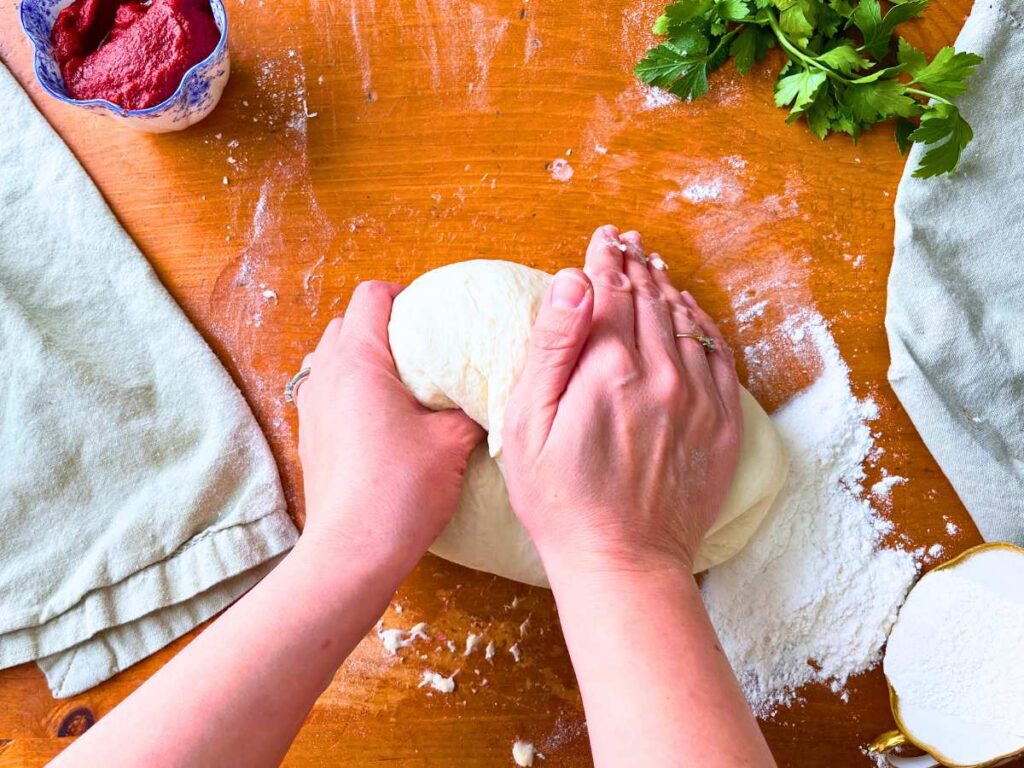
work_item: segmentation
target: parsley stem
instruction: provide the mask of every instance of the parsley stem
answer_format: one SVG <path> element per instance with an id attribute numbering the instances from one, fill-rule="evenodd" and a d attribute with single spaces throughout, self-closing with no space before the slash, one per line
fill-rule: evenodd
<path id="1" fill-rule="evenodd" d="M 952 102 L 944 98 L 925 91 L 909 87 L 906 87 L 905 91 L 906 93 L 920 96 L 926 99 L 933 100 L 946 105 L 953 106 Z"/>
<path id="2" fill-rule="evenodd" d="M 850 80 L 823 64 L 814 57 L 807 54 L 792 42 L 778 24 L 773 13 L 767 12 L 768 22 L 780 44 L 783 48 L 808 66 L 822 71 L 830 78 L 844 85 L 850 84 Z"/>

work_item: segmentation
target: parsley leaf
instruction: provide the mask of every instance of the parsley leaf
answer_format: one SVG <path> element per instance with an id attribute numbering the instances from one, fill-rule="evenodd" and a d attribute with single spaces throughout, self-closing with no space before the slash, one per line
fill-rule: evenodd
<path id="1" fill-rule="evenodd" d="M 920 103 L 906 94 L 906 87 L 896 80 L 879 80 L 849 89 L 845 92 L 844 102 L 850 107 L 857 118 L 866 123 L 872 123 L 896 116 L 908 118 L 920 112 Z"/>
<path id="2" fill-rule="evenodd" d="M 928 4 L 928 0 L 910 0 L 893 6 L 883 17 L 878 0 L 862 0 L 849 18 L 863 35 L 864 41 L 862 48 L 875 59 L 882 59 L 889 50 L 894 29 L 899 24 L 921 15 Z"/>
<path id="3" fill-rule="evenodd" d="M 982 60 L 978 55 L 943 47 L 932 59 L 894 33 L 899 24 L 921 15 L 930 0 L 892 0 L 886 13 L 878 0 L 674 0 L 654 24 L 654 33 L 667 39 L 650 49 L 634 70 L 639 79 L 689 100 L 698 98 L 709 90 L 708 75 L 732 57 L 738 72 L 746 76 L 772 47 L 779 46 L 787 59 L 777 78 L 774 96 L 777 105 L 789 109 L 788 122 L 804 119 L 813 134 L 823 139 L 832 132 L 847 133 L 855 139 L 880 121 L 894 119 L 897 148 L 904 154 L 913 142 L 930 145 L 915 175 L 930 176 L 953 171 L 973 133 L 951 100 L 965 92 L 968 80 Z M 895 64 L 891 56 L 896 36 Z"/>
<path id="4" fill-rule="evenodd" d="M 913 77 L 913 84 L 932 95 L 945 99 L 954 98 L 967 90 L 966 80 L 982 60 L 980 56 L 972 53 L 955 53 L 952 47 L 943 47 L 929 63 L 922 67 L 918 58 L 913 61 L 913 67 L 907 66 Z"/>
<path id="5" fill-rule="evenodd" d="M 973 138 L 973 130 L 954 105 L 936 104 L 922 116 L 920 127 L 908 136 L 911 141 L 932 145 L 924 155 L 919 166 L 914 173 L 915 177 L 926 178 L 953 171 L 959 163 L 963 150 Z"/>
<path id="6" fill-rule="evenodd" d="M 912 144 L 910 136 L 916 128 L 915 124 L 911 121 L 905 118 L 899 118 L 896 123 L 894 135 L 898 149 L 901 155 L 905 155 L 909 150 Z"/>
<path id="7" fill-rule="evenodd" d="M 847 43 L 835 47 L 819 56 L 819 60 L 832 69 L 847 75 L 857 70 L 862 70 L 871 66 L 871 61 L 860 56 L 854 47 Z"/>
<path id="8" fill-rule="evenodd" d="M 754 64 L 763 60 L 769 48 L 774 46 L 775 38 L 770 32 L 753 25 L 746 25 L 733 41 L 729 50 L 729 55 L 733 57 L 737 69 L 740 74 L 745 75 L 753 68 Z"/>
<path id="9" fill-rule="evenodd" d="M 695 68 L 702 66 L 706 59 L 707 39 L 694 30 L 690 30 L 688 34 L 671 40 L 649 51 L 647 57 L 636 65 L 635 73 L 645 82 L 658 87 L 670 88 L 675 81 L 686 76 Z"/>
<path id="10" fill-rule="evenodd" d="M 815 99 L 820 89 L 825 83 L 827 75 L 819 70 L 801 69 L 795 73 L 783 77 L 775 85 L 775 102 L 777 106 L 782 107 L 792 105 L 790 116 L 798 115 L 806 110 Z"/>

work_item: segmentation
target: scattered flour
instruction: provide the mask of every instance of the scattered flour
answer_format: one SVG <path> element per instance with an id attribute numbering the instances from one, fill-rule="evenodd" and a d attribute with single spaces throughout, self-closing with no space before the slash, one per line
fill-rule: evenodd
<path id="1" fill-rule="evenodd" d="M 892 488 L 898 485 L 902 485 L 908 481 L 905 477 L 883 473 L 883 477 L 871 486 L 871 492 L 873 496 L 882 499 L 888 499 L 891 495 Z"/>
<path id="2" fill-rule="evenodd" d="M 887 633 L 918 569 L 911 553 L 880 548 L 880 535 L 886 528 L 869 502 L 863 498 L 863 464 L 875 446 L 869 423 L 877 417 L 877 407 L 869 400 L 857 400 L 851 389 L 849 371 L 822 317 L 806 310 L 786 322 L 789 338 L 812 341 L 824 365 L 819 379 L 775 413 L 774 419 L 793 456 L 790 475 L 765 524 L 737 557 L 709 571 L 702 585 L 703 600 L 754 712 L 763 717 L 796 700 L 798 687 L 811 682 L 825 682 L 841 693 L 848 677 L 876 665 Z"/>
<path id="3" fill-rule="evenodd" d="M 353 39 L 354 52 L 357 60 L 361 75 L 361 83 L 364 94 L 368 96 L 372 93 L 372 81 L 373 77 L 372 66 L 369 49 L 360 30 L 358 10 L 355 0 L 350 0 L 349 6 L 349 18 Z"/>
<path id="4" fill-rule="evenodd" d="M 959 532 L 959 528 L 956 523 L 951 520 L 947 519 L 945 522 L 945 529 L 948 535 L 953 536 Z"/>
<path id="5" fill-rule="evenodd" d="M 873 762 L 876 768 L 892 768 L 888 760 L 884 754 L 869 751 L 869 750 L 862 748 L 860 752 Z"/>
<path id="6" fill-rule="evenodd" d="M 722 158 L 722 162 L 730 168 L 734 170 L 742 170 L 747 167 L 747 163 L 746 159 L 738 155 L 730 155 Z"/>
<path id="7" fill-rule="evenodd" d="M 682 196 L 687 200 L 693 203 L 698 203 L 710 200 L 718 200 L 722 195 L 722 187 L 721 180 L 712 178 L 709 182 L 695 182 L 686 187 L 682 192 Z"/>
<path id="8" fill-rule="evenodd" d="M 516 642 L 509 647 L 509 652 L 512 656 L 515 662 L 517 663 L 521 661 L 521 651 L 518 642 Z"/>
<path id="9" fill-rule="evenodd" d="M 480 108 L 487 108 L 488 104 L 485 94 L 489 72 L 490 64 L 502 42 L 510 21 L 506 18 L 494 20 L 489 17 L 483 6 L 471 4 L 472 33 L 473 49 L 477 67 L 477 78 L 467 86 L 471 96 L 475 98 Z"/>
<path id="10" fill-rule="evenodd" d="M 643 106 L 645 110 L 653 110 L 662 108 L 676 103 L 680 100 L 668 91 L 657 87 L 645 86 L 641 86 L 644 98 Z"/>

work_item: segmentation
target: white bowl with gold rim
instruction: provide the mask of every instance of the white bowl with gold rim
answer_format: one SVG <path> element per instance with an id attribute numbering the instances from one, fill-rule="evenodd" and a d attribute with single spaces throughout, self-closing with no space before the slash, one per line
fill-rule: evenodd
<path id="1" fill-rule="evenodd" d="M 927 573 L 909 594 L 891 631 L 883 665 L 889 687 L 891 708 L 898 729 L 881 735 L 869 745 L 869 750 L 885 755 L 892 768 L 925 768 L 938 765 L 954 768 L 990 768 L 1024 755 L 1024 657 L 1024 549 L 1007 543 L 988 543 L 973 548 Z M 901 757 L 888 754 L 902 744 L 912 744 L 927 754 L 917 757 Z"/>

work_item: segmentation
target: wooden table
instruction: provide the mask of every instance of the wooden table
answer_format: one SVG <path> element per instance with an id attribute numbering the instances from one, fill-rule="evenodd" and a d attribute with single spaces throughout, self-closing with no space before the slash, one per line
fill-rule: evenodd
<path id="1" fill-rule="evenodd" d="M 738 348 L 778 334 L 779 321 L 804 308 L 824 315 L 853 371 L 856 392 L 878 400 L 884 467 L 911 480 L 894 489 L 891 515 L 898 533 L 918 544 L 942 543 L 950 556 L 980 539 L 886 383 L 885 287 L 892 247 L 894 194 L 903 164 L 887 127 L 854 144 L 842 137 L 820 142 L 772 106 L 771 85 L 777 58 L 743 79 L 729 65 L 713 78 L 711 95 L 698 103 L 659 105 L 629 73 L 646 46 L 660 0 L 305 0 L 229 0 L 233 70 L 222 104 L 207 121 L 181 134 L 148 137 L 52 102 L 35 85 L 13 0 L 0 8 L 0 55 L 79 157 L 120 219 L 242 388 L 272 442 L 296 516 L 302 518 L 294 413 L 283 405 L 281 387 L 360 279 L 408 280 L 431 267 L 473 256 L 509 258 L 550 270 L 579 263 L 591 229 L 606 222 L 639 229 L 672 266 L 672 277 L 712 310 Z M 502 644 L 530 617 L 521 664 L 501 653 L 494 664 L 465 663 L 456 694 L 430 696 L 416 689 L 420 665 L 383 658 L 377 638 L 366 639 L 313 710 L 288 757 L 287 765 L 508 766 L 515 737 L 532 739 L 546 755 L 545 768 L 591 764 L 579 696 L 549 593 L 457 567 L 428 556 L 397 594 L 404 612 L 384 617 L 391 627 L 422 620 L 460 644 L 470 628 L 486 627 Z M 69 701 L 52 700 L 34 664 L 0 672 L 0 765 L 40 765 L 143 681 L 187 642 L 187 638 L 106 683 Z M 890 725 L 882 674 L 877 670 L 853 680 L 848 704 L 819 686 L 807 689 L 804 702 L 761 724 L 781 766 L 869 766 L 859 747 Z M 769 410 L 793 395 L 814 373 L 792 352 L 767 368 L 741 372 Z M 936 3 L 906 34 L 930 53 L 953 40 L 969 9 L 969 0 Z M 568 182 L 554 178 L 550 164 L 562 157 L 574 171 Z M 736 321 L 756 302 L 769 300 L 756 322 Z M 948 537 L 942 516 L 953 518 L 961 533 Z"/>

